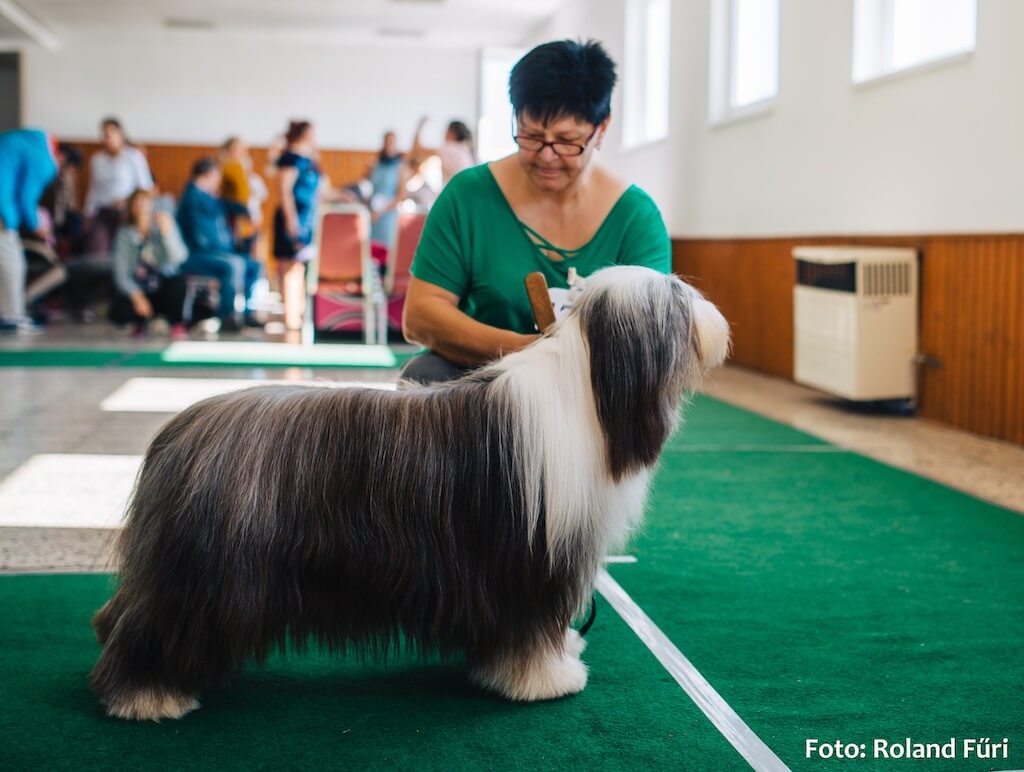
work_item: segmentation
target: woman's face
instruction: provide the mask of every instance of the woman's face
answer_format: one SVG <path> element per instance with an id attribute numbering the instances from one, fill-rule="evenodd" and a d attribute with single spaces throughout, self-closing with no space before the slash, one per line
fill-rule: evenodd
<path id="1" fill-rule="evenodd" d="M 393 156 L 397 154 L 397 136 L 392 132 L 387 132 L 384 136 L 383 140 L 382 151 L 385 156 Z"/>
<path id="2" fill-rule="evenodd" d="M 147 195 L 140 195 L 135 198 L 132 205 L 132 216 L 137 225 L 143 230 L 147 229 L 152 215 L 152 203 L 151 198 Z"/>
<path id="3" fill-rule="evenodd" d="M 607 127 L 608 119 L 598 126 L 569 116 L 556 119 L 545 124 L 524 114 L 517 119 L 517 134 L 521 139 L 526 138 L 546 143 L 555 143 L 583 147 L 582 154 L 573 155 L 560 148 L 561 154 L 548 144 L 536 150 L 519 147 L 518 160 L 531 182 L 539 189 L 550 192 L 560 192 L 574 184 L 590 162 L 595 148 Z"/>
<path id="4" fill-rule="evenodd" d="M 102 142 L 105 149 L 111 153 L 116 153 L 124 146 L 124 135 L 122 130 L 113 124 L 105 124 L 102 128 Z"/>

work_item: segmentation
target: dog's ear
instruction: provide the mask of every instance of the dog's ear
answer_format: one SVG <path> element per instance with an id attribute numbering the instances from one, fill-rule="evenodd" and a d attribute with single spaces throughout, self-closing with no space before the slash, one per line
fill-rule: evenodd
<path id="1" fill-rule="evenodd" d="M 716 306 L 702 297 L 697 297 L 692 301 L 693 315 L 692 340 L 702 367 L 705 372 L 722 364 L 728 356 L 730 345 L 730 333 L 729 324 Z"/>
<path id="2" fill-rule="evenodd" d="M 665 441 L 674 428 L 686 379 L 680 367 L 682 357 L 695 358 L 690 346 L 691 324 L 689 298 L 678 294 L 684 287 L 679 280 L 653 273 L 640 281 L 628 280 L 622 287 L 603 282 L 580 308 L 580 320 L 589 350 L 591 380 L 598 418 L 605 436 L 610 475 L 617 481 L 624 475 L 653 465 Z"/>

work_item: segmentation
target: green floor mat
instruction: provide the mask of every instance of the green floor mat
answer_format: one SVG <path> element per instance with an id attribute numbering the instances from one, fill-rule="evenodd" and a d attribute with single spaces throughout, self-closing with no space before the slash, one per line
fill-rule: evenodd
<path id="1" fill-rule="evenodd" d="M 176 367 L 306 367 L 329 368 L 397 368 L 416 353 L 383 346 L 324 343 L 308 346 L 277 343 L 185 342 L 172 344 L 161 350 L 132 348 L 103 350 L 83 349 L 40 348 L 21 350 L 0 350 L 0 367 L 122 367 L 145 368 Z"/>
<path id="2" fill-rule="evenodd" d="M 646 525 L 634 545 L 638 564 L 613 567 L 613 575 L 769 747 L 794 769 L 886 769 L 916 767 L 938 770 L 1019 769 L 1024 761 L 1024 517 L 851 453 L 707 453 L 697 458 L 685 453 L 667 453 L 655 486 Z M 902 743 L 907 736 L 918 742 L 946 742 L 956 736 L 958 760 L 899 761 L 872 758 L 875 738 Z M 807 738 L 867 744 L 867 758 L 845 761 L 804 759 Z M 962 758 L 964 737 L 1009 739 L 1009 759 L 992 761 Z"/>
<path id="3" fill-rule="evenodd" d="M 179 721 L 139 724 L 105 718 L 85 679 L 99 652 L 88 623 L 91 613 L 108 598 L 111 580 L 102 575 L 0 576 L 0 685 L 0 770 L 47 769 L 347 769 L 459 770 L 674 769 L 745 769 L 744 762 L 689 700 L 621 620 L 603 603 L 584 659 L 591 667 L 590 683 L 581 695 L 548 703 L 512 704 L 472 687 L 459 665 L 398 660 L 389 666 L 362 662 L 356 657 L 312 653 L 272 659 L 265 670 L 250 669 L 225 686 L 202 696 L 202 708 Z"/>

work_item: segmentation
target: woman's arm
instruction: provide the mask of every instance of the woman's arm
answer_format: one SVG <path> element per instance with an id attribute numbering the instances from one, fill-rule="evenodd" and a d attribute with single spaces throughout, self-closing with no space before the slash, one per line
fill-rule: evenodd
<path id="1" fill-rule="evenodd" d="M 413 277 L 408 288 L 403 313 L 403 333 L 408 341 L 420 344 L 458 365 L 476 366 L 498 358 L 503 355 L 523 348 L 536 340 L 539 336 L 521 334 L 477 322 L 458 308 L 458 296 L 436 285 Z"/>
<path id="2" fill-rule="evenodd" d="M 130 297 L 143 294 L 135 281 L 134 274 L 138 250 L 135 240 L 134 231 L 128 227 L 122 227 L 117 231 L 111 256 L 113 278 L 115 286 L 119 292 Z"/>
<path id="3" fill-rule="evenodd" d="M 168 213 L 158 212 L 154 217 L 158 235 L 156 240 L 157 254 L 161 267 L 176 268 L 187 260 L 188 253 L 174 219 Z"/>
<path id="4" fill-rule="evenodd" d="M 293 193 L 293 189 L 298 176 L 298 171 L 295 167 L 290 166 L 279 169 L 276 179 L 279 187 L 280 200 L 287 231 L 293 237 L 297 237 L 299 230 L 298 216 Z"/>

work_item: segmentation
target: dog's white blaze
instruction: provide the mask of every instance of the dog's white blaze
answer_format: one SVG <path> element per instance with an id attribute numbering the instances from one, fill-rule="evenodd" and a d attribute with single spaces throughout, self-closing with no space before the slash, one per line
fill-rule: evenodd
<path id="1" fill-rule="evenodd" d="M 528 500 L 539 502 L 541 477 L 547 482 L 543 490 L 546 521 L 546 538 L 552 556 L 570 554 L 569 543 L 585 533 L 584 542 L 596 538 L 601 555 L 613 539 L 641 514 L 647 475 L 635 475 L 615 485 L 608 474 L 603 433 L 599 424 L 592 390 L 586 345 L 576 316 L 559 323 L 557 334 L 543 339 L 529 348 L 506 357 L 499 363 L 504 372 L 499 383 L 513 393 L 532 453 L 524 452 L 528 473 L 523 477 L 529 487 Z M 536 527 L 539 511 L 529 513 L 528 522 L 531 532 Z"/>

